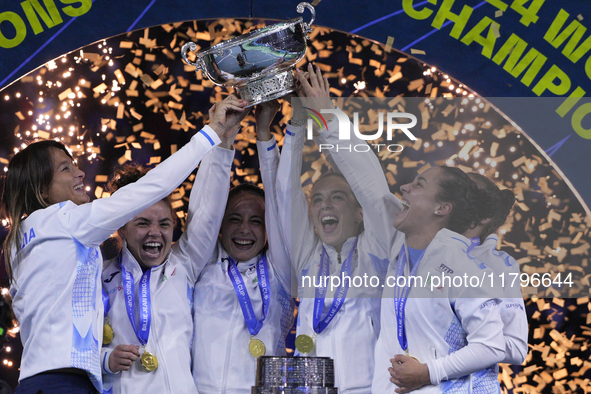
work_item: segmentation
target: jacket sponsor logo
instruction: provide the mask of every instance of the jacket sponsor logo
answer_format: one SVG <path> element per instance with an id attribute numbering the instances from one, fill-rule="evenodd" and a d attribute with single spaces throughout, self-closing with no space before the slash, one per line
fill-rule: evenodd
<path id="1" fill-rule="evenodd" d="M 441 273 L 452 274 L 455 272 L 450 268 L 445 265 L 446 264 L 441 264 L 437 269 L 436 267 L 436 271 L 440 272 Z"/>
<path id="2" fill-rule="evenodd" d="M 116 275 L 120 273 L 122 271 L 117 271 L 112 273 L 111 273 L 110 277 L 104 280 L 105 283 L 110 283 Z"/>
<path id="3" fill-rule="evenodd" d="M 504 305 L 506 309 L 519 309 L 524 310 L 524 308 L 518 303 L 508 303 Z"/>
<path id="4" fill-rule="evenodd" d="M 501 301 L 498 299 L 491 299 L 480 305 L 479 309 L 483 309 L 485 308 L 497 306 Z"/>

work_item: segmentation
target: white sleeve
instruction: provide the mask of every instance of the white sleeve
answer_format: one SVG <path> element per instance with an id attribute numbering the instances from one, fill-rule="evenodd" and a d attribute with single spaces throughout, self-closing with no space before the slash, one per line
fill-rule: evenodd
<path id="1" fill-rule="evenodd" d="M 285 239 L 279 221 L 279 210 L 277 198 L 276 181 L 278 173 L 279 157 L 279 150 L 274 136 L 268 141 L 257 141 L 257 147 L 262 180 L 265 192 L 265 224 L 268 241 L 270 258 L 280 283 L 286 292 L 291 293 L 291 272 L 292 268 L 290 260 L 284 240 Z"/>
<path id="2" fill-rule="evenodd" d="M 502 363 L 514 364 L 519 365 L 523 363 L 528 353 L 528 328 L 527 315 L 525 309 L 523 298 L 507 298 L 502 300 L 501 304 L 499 305 L 501 317 L 504 325 L 503 332 L 505 340 L 505 357 Z"/>
<path id="3" fill-rule="evenodd" d="M 287 126 L 276 182 L 279 217 L 280 224 L 286 247 L 294 269 L 298 275 L 305 269 L 311 255 L 314 251 L 316 238 L 312 221 L 309 214 L 308 203 L 303 191 L 301 184 L 302 159 L 304 143 L 305 128 L 301 126 L 295 127 L 289 124 Z"/>
<path id="4" fill-rule="evenodd" d="M 209 126 L 206 126 L 197 134 L 182 148 L 136 182 L 128 185 L 118 190 L 110 197 L 96 200 L 91 203 L 84 204 L 70 210 L 66 210 L 59 216 L 62 226 L 77 240 L 86 246 L 96 247 L 135 216 L 167 196 L 180 184 L 184 181 L 195 168 L 205 154 L 221 142 L 218 136 Z"/>
<path id="5" fill-rule="evenodd" d="M 349 184 L 358 201 L 363 209 L 363 214 L 365 231 L 371 235 L 371 239 L 375 240 L 375 246 L 380 248 L 386 253 L 390 253 L 390 247 L 394 241 L 395 237 L 399 234 L 392 224 L 396 216 L 403 209 L 400 201 L 394 196 L 390 192 L 384 171 L 376 155 L 366 142 L 355 135 L 352 124 L 350 124 L 351 130 L 351 139 L 347 141 L 340 141 L 339 136 L 339 123 L 336 115 L 328 124 L 328 129 L 323 128 L 320 132 L 326 143 L 335 147 L 335 149 L 330 150 L 330 156 Z M 366 144 L 367 150 L 357 151 L 352 147 Z M 391 204 L 386 204 L 386 195 Z M 388 267 L 384 267 L 384 273 Z"/>
<path id="6" fill-rule="evenodd" d="M 228 197 L 231 167 L 234 159 L 235 151 L 217 147 L 205 155 L 198 170 L 190 195 L 186 229 L 173 248 L 173 256 L 186 266 L 190 282 L 195 283 L 201 271 L 213 253 L 216 244 Z"/>
<path id="7" fill-rule="evenodd" d="M 496 364 L 504 359 L 504 339 L 502 333 L 503 325 L 498 308 L 499 299 L 468 298 L 468 294 L 460 294 L 453 305 L 456 315 L 460 321 L 463 328 L 467 334 L 467 345 L 457 351 L 443 357 L 428 361 L 428 366 L 431 383 L 437 385 L 442 381 L 465 376 Z"/>
<path id="8" fill-rule="evenodd" d="M 110 375 L 116 374 L 120 372 L 114 372 L 110 369 L 109 364 L 109 359 L 111 354 L 114 349 L 105 347 L 104 346 L 101 350 L 100 356 L 102 373 L 105 374 L 112 374 Z"/>
<path id="9" fill-rule="evenodd" d="M 528 352 L 528 336 L 529 330 L 526 311 L 521 291 L 521 285 L 518 280 L 517 284 L 513 286 L 509 285 L 504 288 L 504 298 L 499 306 L 501 316 L 504 326 L 503 332 L 505 337 L 505 358 L 502 363 L 516 364 L 518 365 L 523 363 Z M 513 257 L 502 251 L 498 257 L 502 259 L 505 266 L 504 271 L 507 277 L 511 278 L 521 273 L 518 262 Z"/>

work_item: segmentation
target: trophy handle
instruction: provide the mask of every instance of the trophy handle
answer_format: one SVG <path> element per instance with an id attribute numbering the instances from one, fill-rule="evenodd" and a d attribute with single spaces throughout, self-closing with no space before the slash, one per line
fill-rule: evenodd
<path id="1" fill-rule="evenodd" d="M 186 53 L 190 51 L 196 51 L 197 49 L 197 45 L 193 42 L 189 42 L 185 44 L 184 44 L 181 50 L 181 55 L 184 61 L 188 64 L 192 65 L 196 67 L 196 71 L 202 68 L 198 61 L 196 62 L 192 62 L 187 58 Z"/>
<path id="2" fill-rule="evenodd" d="M 297 5 L 297 12 L 301 14 L 302 13 L 303 13 L 305 8 L 309 9 L 311 13 L 311 19 L 309 23 L 307 23 L 303 22 L 304 29 L 306 34 L 312 32 L 312 30 L 311 26 L 314 22 L 315 21 L 316 13 L 314 7 L 310 4 L 306 2 L 302 2 Z"/>

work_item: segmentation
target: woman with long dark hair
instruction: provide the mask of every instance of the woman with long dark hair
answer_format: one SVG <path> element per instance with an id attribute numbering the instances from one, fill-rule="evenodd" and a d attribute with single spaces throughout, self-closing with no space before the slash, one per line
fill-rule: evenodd
<path id="1" fill-rule="evenodd" d="M 205 153 L 221 142 L 218 136 L 226 133 L 239 118 L 246 103 L 231 97 L 217 105 L 214 118 L 181 149 L 136 183 L 120 189 L 110 197 L 90 202 L 84 187 L 84 172 L 77 167 L 71 155 L 63 145 L 54 141 L 43 141 L 32 144 L 15 155 L 8 165 L 2 198 L 2 203 L 11 225 L 4 247 L 4 253 L 10 278 L 14 313 L 20 324 L 24 349 L 20 369 L 20 383 L 17 393 L 86 393 L 102 390 L 101 370 L 99 358 L 103 331 L 103 307 L 101 285 L 102 258 L 98 246 L 118 229 L 139 213 L 171 193 L 193 171 Z"/>

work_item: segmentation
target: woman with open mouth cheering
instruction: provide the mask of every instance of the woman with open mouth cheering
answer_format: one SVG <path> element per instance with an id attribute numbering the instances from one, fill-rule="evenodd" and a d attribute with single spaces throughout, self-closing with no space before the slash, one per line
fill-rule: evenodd
<path id="1" fill-rule="evenodd" d="M 306 117 L 304 109 L 318 111 L 323 108 L 332 108 L 328 93 L 328 82 L 309 64 L 307 77 L 297 70 L 296 76 L 302 85 L 299 95 L 305 107 L 296 99 L 292 99 L 292 118 L 287 127 L 280 167 L 279 203 L 282 227 L 298 283 L 299 306 L 296 342 L 296 355 L 334 358 L 336 387 L 343 393 L 370 393 L 374 366 L 374 349 L 379 333 L 381 284 L 387 269 L 390 246 L 399 239 L 398 232 L 370 200 L 369 192 L 383 196 L 390 193 L 380 166 L 373 162 L 362 162 L 366 167 L 357 169 L 383 177 L 365 190 L 350 182 L 338 173 L 330 172 L 319 177 L 312 186 L 309 206 L 300 181 L 304 146 Z M 336 118 L 329 119 L 324 115 L 329 131 L 339 127 Z M 358 286 L 358 279 L 375 278 L 376 283 Z"/>
<path id="2" fill-rule="evenodd" d="M 228 117 L 236 117 L 238 122 L 227 135 L 222 136 L 222 143 L 205 156 L 200 166 L 191 192 L 186 230 L 173 246 L 172 240 L 176 216 L 169 196 L 149 207 L 117 231 L 124 244 L 117 257 L 106 262 L 103 277 L 105 316 L 104 346 L 101 355 L 105 393 L 113 394 L 135 392 L 139 393 L 148 392 L 197 394 L 191 372 L 191 344 L 193 333 L 192 308 L 194 283 L 215 246 L 217 230 L 222 220 L 223 210 L 216 201 L 227 195 L 230 170 L 234 155 L 233 144 L 242 114 L 234 113 Z M 143 177 L 148 171 L 132 164 L 115 172 L 108 189 L 114 191 Z"/>

